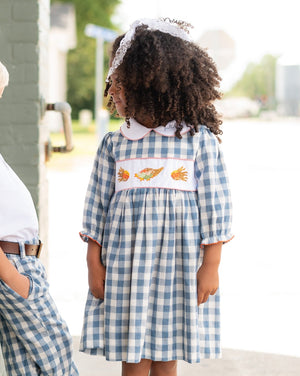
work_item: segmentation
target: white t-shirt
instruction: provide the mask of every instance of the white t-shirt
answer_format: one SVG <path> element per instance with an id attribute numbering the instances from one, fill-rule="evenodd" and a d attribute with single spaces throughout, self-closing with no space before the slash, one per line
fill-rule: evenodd
<path id="1" fill-rule="evenodd" d="M 32 198 L 27 188 L 5 161 L 0 153 L 0 240 L 19 242 L 31 241 L 34 238 L 38 237 L 38 220 Z"/>

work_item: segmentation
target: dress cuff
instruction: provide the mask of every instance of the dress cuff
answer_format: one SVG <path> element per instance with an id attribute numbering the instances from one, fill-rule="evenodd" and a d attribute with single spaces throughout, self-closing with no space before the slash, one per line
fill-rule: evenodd
<path id="1" fill-rule="evenodd" d="M 226 243 L 233 239 L 234 237 L 235 236 L 230 233 L 226 234 L 218 234 L 212 235 L 208 234 L 206 237 L 204 234 L 201 234 L 202 241 L 201 242 L 201 248 L 202 248 L 206 245 L 212 245 L 220 243 Z"/>
<path id="2" fill-rule="evenodd" d="M 102 246 L 98 240 L 93 236 L 83 231 L 81 232 L 79 232 L 79 234 L 81 238 L 84 242 L 89 242 L 87 241 L 91 240 L 95 242 L 101 247 L 102 247 Z"/>

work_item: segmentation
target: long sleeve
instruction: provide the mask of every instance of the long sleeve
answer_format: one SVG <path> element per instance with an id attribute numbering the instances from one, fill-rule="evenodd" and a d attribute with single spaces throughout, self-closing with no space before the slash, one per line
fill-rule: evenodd
<path id="1" fill-rule="evenodd" d="M 198 153 L 196 157 L 195 166 L 195 173 L 198 184 L 198 194 L 200 218 L 200 223 L 201 245 L 214 244 L 220 242 L 227 242 L 233 237 L 231 232 L 232 210 L 231 198 L 227 174 L 222 152 L 217 138 L 205 127 L 201 127 L 200 132 L 200 145 Z"/>
<path id="2" fill-rule="evenodd" d="M 115 161 L 112 155 L 111 133 L 108 133 L 103 139 L 98 149 L 95 159 L 85 199 L 83 218 L 83 229 L 80 233 L 81 238 L 86 242 L 90 238 L 94 240 L 101 245 L 108 210 L 111 198 L 115 190 Z"/>

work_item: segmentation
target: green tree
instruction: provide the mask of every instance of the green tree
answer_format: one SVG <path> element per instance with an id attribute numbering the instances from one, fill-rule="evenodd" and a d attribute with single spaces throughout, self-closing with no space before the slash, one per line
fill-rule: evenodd
<path id="1" fill-rule="evenodd" d="M 264 56 L 258 64 L 253 63 L 249 63 L 246 69 L 241 78 L 225 96 L 244 96 L 261 101 L 263 106 L 270 109 L 275 106 L 275 87 L 276 67 L 277 57 L 268 54 Z"/>
<path id="2" fill-rule="evenodd" d="M 73 3 L 76 10 L 77 38 L 77 48 L 68 52 L 67 81 L 68 86 L 67 95 L 68 100 L 72 107 L 72 114 L 73 118 L 77 118 L 80 110 L 84 108 L 94 110 L 95 90 L 95 63 L 96 43 L 95 39 L 85 36 L 84 31 L 86 24 L 90 23 L 109 28 L 115 29 L 114 25 L 110 21 L 116 7 L 120 2 L 120 0 L 51 0 L 52 3 L 58 2 L 63 3 Z M 108 58 L 106 53 L 106 64 Z"/>

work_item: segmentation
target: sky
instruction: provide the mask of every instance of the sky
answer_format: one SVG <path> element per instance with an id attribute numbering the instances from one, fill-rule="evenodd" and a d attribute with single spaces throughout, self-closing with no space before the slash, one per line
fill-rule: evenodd
<path id="1" fill-rule="evenodd" d="M 300 26 L 299 18 L 300 10 L 300 1 L 294 0 L 214 0 L 122 0 L 113 19 L 119 25 L 122 31 L 126 31 L 132 22 L 139 18 L 147 18 L 166 17 L 179 19 L 191 23 L 194 27 L 190 33 L 195 41 L 199 40 L 206 31 L 217 30 L 224 30 L 234 42 L 234 59 L 228 68 L 220 71 L 223 81 L 223 89 L 227 90 L 239 79 L 249 62 L 258 62 L 266 54 L 284 57 L 292 62 L 300 62 L 300 50 L 299 46 Z"/>

